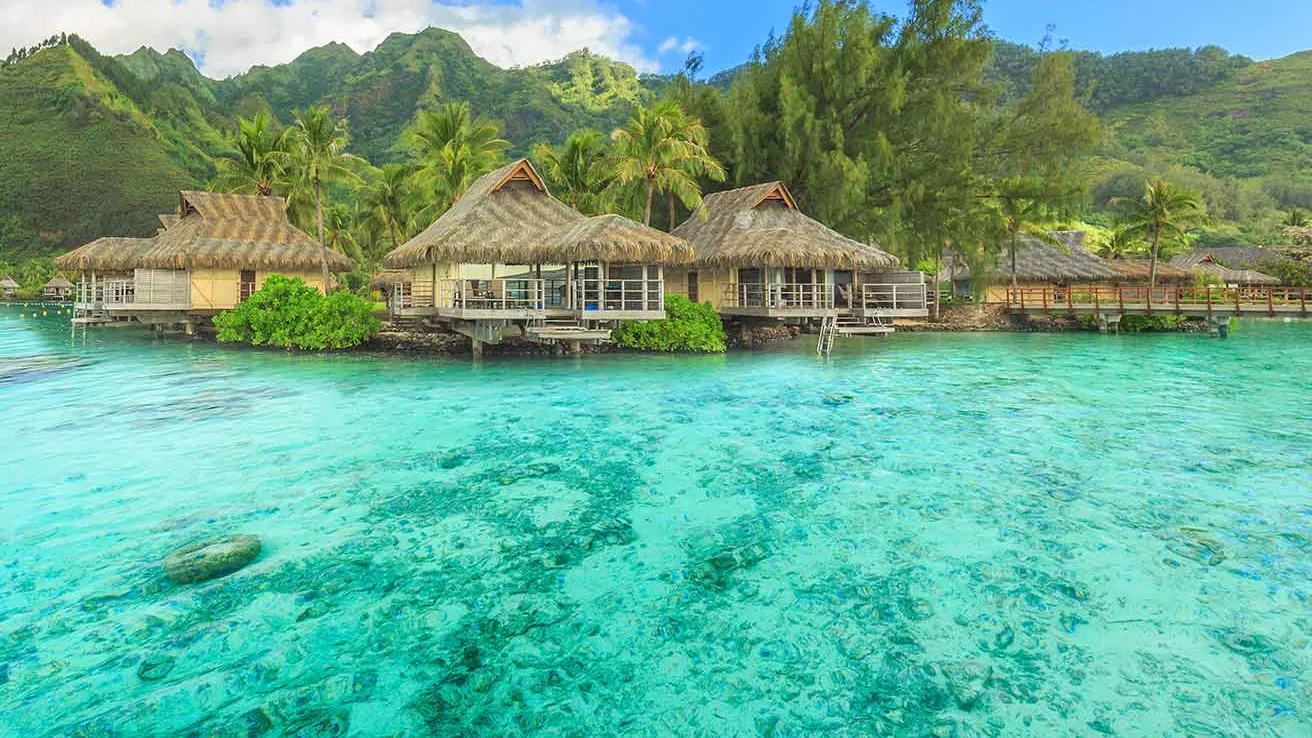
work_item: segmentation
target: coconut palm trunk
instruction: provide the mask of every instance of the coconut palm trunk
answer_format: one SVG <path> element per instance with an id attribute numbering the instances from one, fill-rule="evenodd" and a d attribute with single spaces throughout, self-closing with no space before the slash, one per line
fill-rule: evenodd
<path id="1" fill-rule="evenodd" d="M 653 208 L 653 204 L 656 186 L 654 178 L 648 177 L 646 183 L 647 191 L 644 212 L 644 225 L 650 226 Z"/>
<path id="2" fill-rule="evenodd" d="M 320 175 L 316 172 L 313 176 L 313 183 L 315 196 L 316 218 L 318 240 L 321 247 L 321 262 L 323 285 L 323 290 L 325 295 L 329 293 L 329 271 L 326 254 L 324 215 L 322 203 L 322 185 Z"/>
<path id="3" fill-rule="evenodd" d="M 1153 239 L 1150 258 L 1149 287 L 1150 291 L 1154 289 L 1158 263 L 1161 230 L 1161 226 L 1155 226 L 1153 232 Z"/>
<path id="4" fill-rule="evenodd" d="M 1016 254 L 1018 243 L 1017 245 L 1018 236 L 1014 231 L 1011 236 L 1010 247 L 1010 261 L 1011 283 L 1013 290 L 1018 289 L 1017 260 Z"/>

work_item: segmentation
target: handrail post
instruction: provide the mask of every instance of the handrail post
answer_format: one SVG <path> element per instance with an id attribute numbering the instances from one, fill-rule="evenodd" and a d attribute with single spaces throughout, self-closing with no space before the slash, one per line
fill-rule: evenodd
<path id="1" fill-rule="evenodd" d="M 1123 290 L 1123 285 L 1118 284 L 1116 288 L 1117 292 L 1117 297 L 1119 309 L 1119 313 L 1123 315 L 1125 312 Z"/>
<path id="2" fill-rule="evenodd" d="M 1049 288 L 1045 286 L 1042 290 L 1042 298 L 1043 310 L 1045 314 L 1049 311 L 1048 305 L 1049 301 L 1048 300 Z"/>
<path id="3" fill-rule="evenodd" d="M 1212 286 L 1208 284 L 1206 296 L 1207 312 L 1208 320 L 1211 321 L 1213 317 L 1213 309 Z"/>
<path id="4" fill-rule="evenodd" d="M 1240 302 L 1241 298 L 1241 288 L 1235 288 L 1235 314 L 1238 316 L 1242 314 L 1242 310 Z"/>
<path id="5" fill-rule="evenodd" d="M 1093 291 L 1095 311 L 1094 314 L 1096 318 L 1101 316 L 1100 303 L 1099 288 L 1094 286 Z"/>
<path id="6" fill-rule="evenodd" d="M 1068 288 L 1066 291 L 1068 314 L 1074 315 L 1073 297 L 1073 286 Z"/>
<path id="7" fill-rule="evenodd" d="M 1025 294 L 1023 288 L 1017 288 L 1019 293 L 1020 303 L 1020 308 L 1023 313 L 1025 310 Z"/>
<path id="8" fill-rule="evenodd" d="M 1177 285 L 1173 288 L 1175 297 L 1175 311 L 1178 316 L 1181 312 L 1180 291 L 1181 287 Z"/>
<path id="9" fill-rule="evenodd" d="M 1274 317 L 1275 313 L 1273 303 L 1273 294 L 1274 288 L 1269 285 L 1266 288 L 1268 313 L 1269 317 Z"/>
<path id="10" fill-rule="evenodd" d="M 1153 315 L 1152 304 L 1152 294 L 1153 288 L 1151 285 L 1146 288 L 1146 315 L 1151 317 Z"/>

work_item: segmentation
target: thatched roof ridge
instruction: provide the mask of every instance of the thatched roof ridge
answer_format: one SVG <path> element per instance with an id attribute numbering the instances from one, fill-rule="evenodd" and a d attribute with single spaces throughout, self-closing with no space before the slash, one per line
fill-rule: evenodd
<path id="1" fill-rule="evenodd" d="M 522 159 L 479 178 L 456 203 L 425 230 L 387 255 L 385 265 L 390 269 L 407 268 L 430 262 L 479 264 L 484 263 L 531 264 L 548 231 L 580 220 L 585 217 L 553 197 L 529 161 Z"/>
<path id="2" fill-rule="evenodd" d="M 289 221 L 282 198 L 183 191 L 180 195 L 182 216 L 152 239 L 102 238 L 56 259 L 60 268 L 116 271 L 140 268 L 168 269 L 219 268 L 314 271 L 326 260 L 330 271 L 345 271 L 353 268 L 353 262 L 341 254 L 323 247 Z"/>
<path id="3" fill-rule="evenodd" d="M 1121 281 L 1125 278 L 1105 260 L 1083 249 L 1084 233 L 1077 230 L 1049 234 L 1063 246 L 1050 245 L 1030 236 L 1020 236 L 1020 242 L 1016 252 L 1016 277 L 1020 283 L 1048 283 L 1057 282 L 1084 283 Z M 954 278 L 957 282 L 971 280 L 971 271 L 955 252 L 945 252 L 945 260 L 950 265 L 956 260 L 955 270 L 949 267 L 939 275 L 942 281 Z M 993 284 L 1008 283 L 1012 277 L 1009 253 L 998 255 L 997 263 L 988 271 L 988 282 Z"/>
<path id="4" fill-rule="evenodd" d="M 16 289 L 21 286 L 7 274 L 0 281 L 0 288 L 12 289 Z"/>
<path id="5" fill-rule="evenodd" d="M 72 289 L 74 284 L 62 275 L 57 275 L 43 285 L 43 288 Z"/>
<path id="6" fill-rule="evenodd" d="M 821 268 L 833 267 L 879 269 L 898 266 L 898 258 L 874 246 L 866 245 L 842 235 L 802 213 L 784 184 L 776 181 L 715 193 L 706 197 L 701 209 L 672 232 L 692 243 L 697 252 L 696 263 L 713 267 L 788 267 Z"/>
<path id="7" fill-rule="evenodd" d="M 184 218 L 193 212 L 198 213 L 207 220 L 286 220 L 286 201 L 281 197 L 184 190 L 180 192 L 180 204 L 179 217 Z"/>
<path id="8" fill-rule="evenodd" d="M 533 263 L 566 264 L 587 261 L 635 264 L 679 264 L 691 262 L 695 255 L 693 247 L 683 239 L 647 226 L 620 215 L 605 214 L 571 222 L 554 229 L 540 246 L 533 251 Z"/>

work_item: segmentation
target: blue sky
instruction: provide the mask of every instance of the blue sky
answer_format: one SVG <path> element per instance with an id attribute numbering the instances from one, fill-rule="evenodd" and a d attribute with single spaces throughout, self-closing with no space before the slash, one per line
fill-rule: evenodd
<path id="1" fill-rule="evenodd" d="M 677 71 L 691 48 L 702 48 L 708 73 L 742 63 L 771 30 L 785 31 L 798 0 L 0 0 L 0 50 L 29 45 L 63 31 L 78 33 L 107 53 L 128 53 L 145 44 L 161 51 L 177 47 L 191 54 L 206 75 L 222 77 L 246 71 L 253 64 L 283 64 L 312 47 L 339 41 L 362 53 L 372 49 L 392 32 L 413 33 L 433 24 L 462 34 L 478 54 L 501 66 L 536 64 L 582 48 L 629 62 L 642 71 Z M 1056 25 L 1055 38 L 1068 40 L 1071 47 L 1105 52 L 1213 44 L 1259 59 L 1278 57 L 1312 47 L 1312 0 L 986 0 L 985 20 L 999 37 L 1027 43 L 1037 43 L 1049 22 Z M 905 0 L 872 3 L 875 7 L 898 15 L 905 11 Z"/>
<path id="2" fill-rule="evenodd" d="M 999 37 L 1032 45 L 1043 37 L 1047 23 L 1056 24 L 1055 38 L 1068 39 L 1071 47 L 1106 52 L 1214 44 L 1257 59 L 1275 58 L 1312 48 L 1312 0 L 987 0 L 984 19 Z M 796 0 L 628 0 L 619 4 L 657 43 L 671 36 L 696 38 L 705 44 L 707 68 L 712 71 L 740 63 L 772 28 L 780 32 L 787 27 Z M 905 2 L 873 2 L 873 7 L 900 16 Z"/>

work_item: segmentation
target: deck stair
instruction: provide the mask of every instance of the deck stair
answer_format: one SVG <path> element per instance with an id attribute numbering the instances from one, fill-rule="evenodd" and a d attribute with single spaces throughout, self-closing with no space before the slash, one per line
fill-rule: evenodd
<path id="1" fill-rule="evenodd" d="M 607 329 L 591 327 L 584 322 L 574 318 L 549 318 L 532 320 L 526 325 L 525 332 L 526 336 L 532 340 L 541 342 L 562 341 L 605 341 L 610 339 L 611 331 Z"/>
<path id="2" fill-rule="evenodd" d="M 874 335 L 887 336 L 895 331 L 893 318 L 880 316 L 839 316 L 830 314 L 822 319 L 817 348 L 818 355 L 827 356 L 831 353 L 836 338 L 859 335 Z"/>

